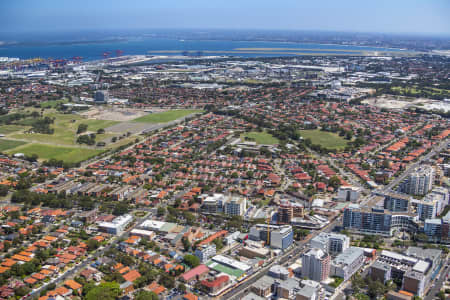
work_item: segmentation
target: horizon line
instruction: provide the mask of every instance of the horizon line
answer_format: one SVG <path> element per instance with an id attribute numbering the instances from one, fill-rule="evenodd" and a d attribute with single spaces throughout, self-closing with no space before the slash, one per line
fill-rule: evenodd
<path id="1" fill-rule="evenodd" d="M 349 30 L 327 29 L 294 29 L 272 28 L 223 28 L 219 27 L 205 28 L 191 27 L 187 28 L 167 27 L 129 27 L 127 28 L 74 28 L 58 29 L 52 28 L 35 30 L 29 29 L 5 30 L 0 29 L 0 34 L 13 34 L 52 33 L 75 32 L 97 32 L 99 33 L 103 31 L 138 31 L 149 30 L 160 31 L 162 30 L 173 31 L 177 30 L 182 31 L 195 31 L 199 30 L 208 31 L 230 31 L 243 32 L 247 31 L 262 32 L 276 31 L 281 32 L 295 32 L 302 33 L 300 32 L 319 33 L 333 33 L 356 34 L 369 34 L 374 35 L 379 34 L 396 36 L 397 35 L 422 36 L 443 37 L 450 38 L 450 32 L 398 32 L 376 31 L 359 31 Z"/>

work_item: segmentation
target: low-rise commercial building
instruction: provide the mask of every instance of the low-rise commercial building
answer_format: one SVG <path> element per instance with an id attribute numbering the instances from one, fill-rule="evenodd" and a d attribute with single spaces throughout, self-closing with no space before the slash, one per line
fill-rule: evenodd
<path id="1" fill-rule="evenodd" d="M 203 280 L 207 275 L 209 271 L 209 269 L 206 265 L 202 264 L 186 272 L 180 276 L 180 280 L 187 283 L 194 281 L 196 281 Z"/>
<path id="2" fill-rule="evenodd" d="M 127 214 L 122 216 L 116 217 L 113 221 L 109 222 L 102 222 L 98 223 L 98 225 L 99 229 L 105 232 L 116 235 L 119 235 L 125 230 L 126 226 L 132 222 L 133 218 L 132 216 Z"/>
<path id="3" fill-rule="evenodd" d="M 194 253 L 200 260 L 202 262 L 204 262 L 208 260 L 215 255 L 216 255 L 216 248 L 215 244 L 208 244 L 206 245 L 198 246 Z"/>

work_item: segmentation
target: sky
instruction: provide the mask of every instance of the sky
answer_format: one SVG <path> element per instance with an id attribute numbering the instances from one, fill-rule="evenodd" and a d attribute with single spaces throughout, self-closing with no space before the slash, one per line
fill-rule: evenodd
<path id="1" fill-rule="evenodd" d="M 102 0 L 0 0 L 0 32 L 25 32 L 42 31 L 132 29 L 191 29 L 262 29 L 307 30 L 401 33 L 426 33 L 450 35 L 450 0 L 275 0 Z"/>

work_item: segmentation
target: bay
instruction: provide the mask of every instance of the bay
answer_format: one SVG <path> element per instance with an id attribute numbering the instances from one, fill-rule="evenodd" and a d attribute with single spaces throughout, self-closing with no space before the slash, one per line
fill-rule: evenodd
<path id="1" fill-rule="evenodd" d="M 30 44 L 8 44 L 0 45 L 0 57 L 17 57 L 23 59 L 36 58 L 71 59 L 75 57 L 82 57 L 84 61 L 96 60 L 104 58 L 103 54 L 109 52 L 111 57 L 116 56 L 116 50 L 123 51 L 122 55 L 179 55 L 183 54 L 196 55 L 221 55 L 247 57 L 267 57 L 296 55 L 300 53 L 311 54 L 359 54 L 363 52 L 400 52 L 405 50 L 398 49 L 344 45 L 305 43 L 250 41 L 206 40 L 185 40 L 145 37 L 141 38 L 120 39 L 107 41 L 89 41 L 81 43 L 54 43 Z"/>

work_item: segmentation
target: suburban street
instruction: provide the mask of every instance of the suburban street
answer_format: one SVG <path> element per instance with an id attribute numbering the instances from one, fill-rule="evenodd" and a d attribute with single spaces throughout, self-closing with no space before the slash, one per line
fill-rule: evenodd
<path id="1" fill-rule="evenodd" d="M 23 299 L 31 299 L 34 295 L 39 295 L 41 291 L 45 289 L 49 284 L 53 283 L 57 285 L 62 283 L 66 280 L 71 278 L 81 271 L 87 267 L 98 258 L 103 256 L 107 251 L 117 244 L 121 240 L 126 237 L 131 230 L 135 227 L 137 227 L 152 216 L 150 212 L 146 216 L 142 217 L 135 217 L 136 226 L 131 226 L 119 236 L 113 238 L 113 240 L 101 250 L 97 250 L 93 255 L 88 255 L 88 257 L 84 260 L 70 269 L 66 271 L 56 279 L 51 280 L 51 281 L 44 284 L 40 287 L 29 294 Z"/>

